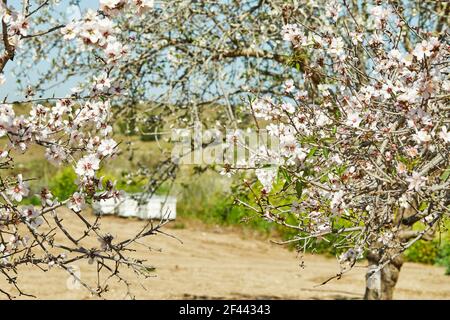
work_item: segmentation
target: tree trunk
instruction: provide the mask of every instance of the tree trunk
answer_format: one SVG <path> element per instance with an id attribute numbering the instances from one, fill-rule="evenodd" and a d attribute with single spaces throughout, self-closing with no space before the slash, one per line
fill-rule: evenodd
<path id="1" fill-rule="evenodd" d="M 373 273 L 379 267 L 380 257 L 379 253 L 375 250 L 368 253 L 367 257 L 369 265 L 366 277 L 366 289 L 364 299 L 369 300 L 389 300 L 393 299 L 393 294 L 395 286 L 396 285 L 403 262 L 403 257 L 399 256 L 394 259 L 380 271 Z"/>

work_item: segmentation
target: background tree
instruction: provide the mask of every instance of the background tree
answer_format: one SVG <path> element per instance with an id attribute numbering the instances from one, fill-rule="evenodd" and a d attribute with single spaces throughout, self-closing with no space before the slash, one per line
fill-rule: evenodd
<path id="1" fill-rule="evenodd" d="M 299 77 L 285 83 L 285 92 L 291 95 L 290 99 L 264 96 L 251 103 L 250 111 L 257 119 L 256 128 L 265 124 L 268 131 L 280 141 L 280 150 L 253 150 L 254 156 L 246 165 L 228 167 L 231 172 L 257 167 L 256 176 L 263 188 L 259 190 L 252 179 L 244 183 L 255 195 L 251 202 L 240 202 L 264 218 L 297 231 L 298 235 L 286 242 L 296 242 L 302 251 L 317 244 L 316 238 L 331 242 L 340 253 L 341 271 L 329 280 L 340 277 L 354 266 L 357 260 L 364 256 L 369 260 L 365 299 L 391 299 L 403 261 L 402 253 L 418 240 L 431 238 L 436 231 L 441 232 L 450 212 L 449 176 L 450 170 L 450 137 L 447 130 L 450 117 L 448 104 L 449 84 L 448 5 L 443 3 L 392 2 L 388 3 L 373 2 L 330 1 L 314 5 L 313 16 L 304 16 L 302 4 L 286 7 L 290 18 L 281 33 L 286 41 L 291 43 L 294 57 L 299 51 L 308 57 L 309 71 L 305 69 Z M 267 168 L 263 165 L 274 158 L 278 160 L 279 168 Z M 283 187 L 273 188 L 277 171 Z M 234 144 L 246 144 L 238 139 Z"/>
<path id="2" fill-rule="evenodd" d="M 120 88 L 127 88 L 127 94 L 122 96 L 113 107 L 114 118 L 122 123 L 121 130 L 128 135 L 142 135 L 143 139 L 170 138 L 170 128 L 193 128 L 195 122 L 201 122 L 204 127 L 212 128 L 238 127 L 240 123 L 248 123 L 249 119 L 238 108 L 249 93 L 272 93 L 283 96 L 282 84 L 288 77 L 285 66 L 291 64 L 290 72 L 295 75 L 304 65 L 300 59 L 294 62 L 289 55 L 289 49 L 278 34 L 282 27 L 284 1 L 159 1 L 153 10 L 147 13 L 147 19 L 136 18 L 131 14 L 118 17 L 120 24 L 127 31 L 120 34 L 121 40 L 129 46 L 130 53 L 125 64 L 109 72 L 109 78 L 120 83 Z M 103 61 L 85 53 L 79 53 L 76 46 L 59 45 L 61 40 L 55 37 L 53 48 L 32 44 L 35 49 L 28 55 L 39 56 L 48 56 L 51 50 L 59 52 L 50 62 L 50 67 L 42 75 L 43 79 L 66 79 L 76 75 L 89 75 L 93 70 L 105 68 Z M 164 151 L 159 165 L 167 168 L 167 176 L 174 177 L 178 168 L 169 160 L 171 153 Z M 149 178 L 147 167 L 143 164 L 133 175 Z M 160 184 L 150 177 L 149 190 L 155 189 Z M 34 88 L 37 92 L 46 89 L 42 84 Z M 80 5 L 83 1 L 74 1 L 75 5 Z M 130 152 L 135 147 L 131 143 Z"/>

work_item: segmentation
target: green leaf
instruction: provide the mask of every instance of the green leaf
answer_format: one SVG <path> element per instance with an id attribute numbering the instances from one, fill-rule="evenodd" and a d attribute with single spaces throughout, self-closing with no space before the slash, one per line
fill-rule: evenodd
<path id="1" fill-rule="evenodd" d="M 408 159 L 405 157 L 401 155 L 399 155 L 398 158 L 399 161 L 405 164 L 408 164 Z"/>
<path id="2" fill-rule="evenodd" d="M 426 202 L 422 202 L 419 207 L 419 211 L 423 211 L 428 207 L 428 203 Z"/>
<path id="3" fill-rule="evenodd" d="M 444 182 L 449 178 L 450 174 L 450 166 L 446 168 L 440 177 L 441 182 Z"/>
<path id="4" fill-rule="evenodd" d="M 280 168 L 279 170 L 282 174 L 286 180 L 286 182 L 290 184 L 292 180 L 291 177 L 285 168 Z"/>
<path id="5" fill-rule="evenodd" d="M 340 176 L 345 172 L 346 168 L 346 166 L 344 165 L 340 166 L 336 166 L 335 170 L 337 175 Z"/>
<path id="6" fill-rule="evenodd" d="M 309 152 L 306 158 L 310 158 L 310 157 L 314 156 L 315 152 L 317 151 L 317 147 L 313 147 Z"/>
<path id="7" fill-rule="evenodd" d="M 300 198 L 302 194 L 304 186 L 304 183 L 301 181 L 297 181 L 295 187 L 297 193 L 297 197 Z"/>

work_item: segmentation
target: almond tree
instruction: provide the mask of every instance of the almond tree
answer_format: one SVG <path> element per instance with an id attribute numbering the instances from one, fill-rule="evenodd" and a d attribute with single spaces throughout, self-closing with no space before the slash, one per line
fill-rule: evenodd
<path id="1" fill-rule="evenodd" d="M 84 52 L 103 62 L 103 68 L 82 88 L 74 88 L 73 94 L 63 97 L 39 98 L 33 95 L 33 90 L 29 89 L 21 101 L 9 101 L 6 91 L 0 109 L 0 135 L 3 145 L 0 156 L 0 275 L 11 284 L 11 288 L 0 288 L 0 292 L 13 299 L 14 295 L 30 295 L 20 289 L 21 266 L 30 265 L 45 271 L 53 267 L 63 268 L 93 294 L 100 295 L 107 289 L 106 280 L 114 277 L 128 286 L 128 281 L 118 272 L 124 265 L 145 276 L 149 268 L 142 259 L 136 259 L 129 256 L 130 246 L 137 240 L 149 235 L 158 233 L 163 221 L 157 225 L 148 224 L 132 238 L 119 241 L 99 227 L 99 218 L 90 223 L 83 210 L 90 201 L 113 198 L 118 199 L 122 193 L 114 188 L 114 181 L 104 181 L 98 174 L 101 164 L 115 155 L 119 147 L 112 137 L 111 103 L 122 89 L 119 82 L 110 81 L 109 74 L 115 69 L 120 68 L 129 52 L 127 45 L 119 40 L 120 27 L 114 17 L 127 10 L 135 15 L 143 14 L 152 7 L 152 1 L 100 1 L 99 11 L 89 10 L 80 18 L 63 24 L 49 25 L 53 20 L 42 19 L 49 13 L 57 11 L 55 1 L 24 1 L 19 5 L 10 5 L 4 0 L 0 4 L 0 15 L 2 34 L 0 61 L 0 85 L 5 85 L 6 78 L 3 73 L 7 64 L 28 55 L 30 51 L 21 50 L 30 42 L 39 46 L 52 46 L 48 36 L 55 35 L 62 46 L 75 42 L 79 54 Z M 52 190 L 44 187 L 40 193 L 41 205 L 37 207 L 20 205 L 24 198 L 31 196 L 28 181 L 33 178 L 23 174 L 11 175 L 11 170 L 16 163 L 15 157 L 18 153 L 27 154 L 33 146 L 45 150 L 45 160 L 57 165 L 69 165 L 74 167 L 78 178 L 78 189 L 69 199 L 62 201 L 52 196 Z M 72 267 L 73 263 L 81 260 L 88 260 L 98 272 L 105 270 L 108 277 L 103 278 L 99 276 L 97 285 L 86 283 L 78 278 Z M 59 215 L 58 209 L 66 205 L 84 226 L 83 234 L 74 234 Z M 98 239 L 98 246 L 93 248 L 86 247 L 85 240 L 93 237 Z M 56 235 L 63 235 L 65 242 L 56 241 Z M 14 68 L 28 65 L 24 63 Z"/>
<path id="2" fill-rule="evenodd" d="M 250 104 L 249 113 L 254 116 L 257 129 L 265 127 L 279 142 L 279 149 L 252 149 L 249 163 L 231 163 L 224 168 L 230 173 L 255 167 L 258 183 L 248 178 L 244 183 L 254 196 L 253 202 L 239 202 L 269 221 L 295 230 L 298 234 L 287 242 L 297 243 L 300 250 L 315 246 L 316 239 L 331 242 L 338 251 L 341 269 L 337 275 L 324 282 L 340 277 L 354 266 L 357 260 L 365 256 L 368 262 L 365 299 L 391 299 L 403 261 L 402 253 L 419 239 L 432 238 L 434 233 L 442 231 L 450 213 L 450 133 L 449 82 L 448 4 L 410 4 L 397 1 L 361 3 L 345 1 L 308 1 L 314 15 L 305 15 L 306 2 L 285 6 L 285 24 L 280 33 L 290 47 L 292 57 L 302 74 L 285 82 L 284 92 L 291 97 L 261 96 Z M 237 134 L 230 147 L 246 144 Z M 277 174 L 285 185 L 273 187 Z M 278 166 L 266 167 L 275 160 Z M 417 7 L 419 14 L 412 16 Z"/>
<path id="3" fill-rule="evenodd" d="M 250 119 L 256 119 L 255 130 L 266 127 L 280 142 L 282 149 L 276 152 L 253 150 L 252 162 L 239 167 L 233 163 L 225 166 L 225 174 L 240 169 L 257 168 L 256 175 L 264 189 L 256 191 L 250 178 L 243 184 L 256 194 L 256 203 L 242 203 L 266 219 L 298 231 L 298 236 L 291 240 L 303 248 L 314 246 L 317 238 L 334 242 L 341 255 L 342 269 L 338 277 L 349 269 L 366 251 L 370 266 L 366 298 L 390 298 L 401 266 L 401 253 L 419 239 L 430 237 L 448 215 L 448 45 L 446 41 L 449 5 L 443 2 L 389 1 L 315 1 L 249 0 L 245 1 L 162 1 L 141 20 L 128 12 L 115 16 L 114 21 L 124 27 L 116 37 L 128 45 L 127 62 L 111 68 L 106 56 L 90 51 L 81 52 L 76 41 L 69 43 L 57 33 L 45 34 L 59 50 L 58 59 L 52 59 L 52 69 L 42 77 L 49 80 L 56 73 L 89 75 L 94 70 L 104 71 L 93 79 L 100 89 L 119 94 L 120 107 L 115 110 L 114 117 L 124 116 L 145 123 L 153 119 L 155 105 L 163 108 L 156 122 L 175 116 L 174 122 L 181 126 L 190 126 L 193 121 L 203 120 L 207 126 L 219 119 L 218 127 L 245 127 Z M 49 46 L 43 46 L 36 36 L 25 42 L 36 50 L 23 52 L 23 57 L 48 57 Z M 101 10 L 109 16 L 124 7 L 125 1 L 101 1 Z M 202 119 L 201 109 L 217 103 L 223 110 L 216 119 Z M 96 44 L 98 36 L 89 29 L 74 36 L 70 26 L 64 29 L 64 38 L 83 36 Z M 249 92 L 259 97 L 244 114 L 238 107 Z M 172 177 L 177 166 L 164 159 L 162 178 Z M 154 172 L 143 167 L 140 174 L 152 177 L 149 192 L 155 189 Z M 281 191 L 271 185 L 277 174 L 286 181 Z M 276 171 L 262 166 L 268 160 L 282 164 Z M 86 158 L 78 172 L 83 172 L 84 163 L 96 168 L 96 159 Z M 37 93 L 45 89 L 41 81 L 33 87 Z M 411 226 L 421 222 L 426 228 L 419 231 Z M 103 148 L 109 151 L 114 142 L 110 141 Z M 152 101 L 138 110 L 141 101 Z M 238 135 L 229 140 L 241 144 Z M 122 51 L 120 44 L 109 49 Z"/>

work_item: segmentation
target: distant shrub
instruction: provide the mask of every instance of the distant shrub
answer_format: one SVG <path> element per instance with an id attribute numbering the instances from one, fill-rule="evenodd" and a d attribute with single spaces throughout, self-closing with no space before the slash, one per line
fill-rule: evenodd
<path id="1" fill-rule="evenodd" d="M 128 193 L 137 193 L 142 192 L 146 184 L 145 181 L 128 180 L 121 178 L 118 179 L 114 177 L 113 177 L 108 178 L 112 181 L 116 181 L 116 187 L 118 190 L 122 190 Z"/>
<path id="2" fill-rule="evenodd" d="M 139 138 L 141 142 L 142 141 L 146 142 L 151 141 L 155 141 L 161 138 L 162 135 L 159 133 L 150 132 L 148 133 L 140 134 Z"/>
<path id="3" fill-rule="evenodd" d="M 77 191 L 77 186 L 75 182 L 77 177 L 72 167 L 65 167 L 56 173 L 52 179 L 49 182 L 50 189 L 55 197 L 56 196 L 61 201 L 65 200 L 70 197 L 73 193 Z M 103 186 L 105 187 L 107 181 L 109 180 L 116 183 L 116 187 L 118 190 L 122 190 L 128 193 L 137 193 L 142 192 L 147 184 L 147 180 L 142 180 L 128 179 L 124 177 L 117 177 L 108 173 L 99 171 L 99 176 L 103 176 Z M 36 197 L 28 199 L 29 204 L 39 204 L 40 200 Z M 162 186 L 156 193 L 164 193 L 168 187 Z"/>
<path id="4" fill-rule="evenodd" d="M 120 133 L 126 136 L 134 136 L 136 133 L 136 127 L 135 120 L 131 119 L 127 119 L 126 121 L 117 121 L 116 125 L 117 125 L 118 128 Z"/>
<path id="5" fill-rule="evenodd" d="M 53 179 L 50 179 L 49 184 L 50 189 L 54 196 L 55 196 L 61 201 L 68 199 L 77 189 L 77 186 L 75 182 L 77 178 L 76 174 L 72 167 L 68 166 L 57 172 Z"/>
<path id="6" fill-rule="evenodd" d="M 446 241 L 439 247 L 439 250 L 437 255 L 436 264 L 442 266 L 446 267 L 446 275 L 450 275 L 450 242 Z"/>
<path id="7" fill-rule="evenodd" d="M 127 193 L 140 193 L 146 191 L 148 186 L 148 179 L 127 178 L 123 173 L 121 177 L 120 174 L 115 174 L 117 175 L 112 174 L 108 171 L 100 171 L 99 176 L 103 177 L 103 186 L 105 187 L 107 180 L 115 182 L 116 189 L 124 191 Z M 166 195 L 171 192 L 171 187 L 169 183 L 163 183 L 156 187 L 155 195 Z"/>
<path id="8" fill-rule="evenodd" d="M 412 262 L 417 262 L 422 263 L 431 264 L 435 263 L 438 255 L 439 249 L 437 243 L 434 241 L 418 241 L 411 246 L 411 247 L 406 250 L 404 255 L 406 260 Z"/>
<path id="9" fill-rule="evenodd" d="M 446 274 L 450 276 L 450 242 L 446 239 L 441 241 L 437 240 L 431 241 L 419 241 L 405 251 L 405 257 L 406 261 L 422 263 L 430 264 L 434 264 L 446 267 Z"/>
<path id="10" fill-rule="evenodd" d="M 41 201 L 37 195 L 35 195 L 31 197 L 27 197 L 22 200 L 21 204 L 24 205 L 30 205 L 37 206 L 41 204 Z"/>
<path id="11" fill-rule="evenodd" d="M 225 225 L 239 225 L 250 228 L 258 232 L 266 234 L 274 228 L 274 225 L 257 217 L 254 217 L 254 213 L 247 209 L 233 204 L 234 198 L 231 196 L 229 186 L 225 184 L 229 181 L 216 174 L 206 173 L 195 175 L 189 178 L 189 183 L 181 183 L 178 193 L 179 196 L 177 206 L 177 211 L 180 216 L 193 217 L 207 223 Z"/>
<path id="12" fill-rule="evenodd" d="M 233 198 L 225 195 L 226 196 L 218 197 L 213 207 L 209 210 L 209 214 L 212 219 L 216 220 L 216 222 L 227 225 L 234 225 L 241 224 L 251 228 L 262 233 L 268 233 L 271 231 L 275 230 L 276 226 L 273 224 L 263 220 L 258 217 L 255 217 L 255 213 L 243 207 L 233 205 Z"/>

